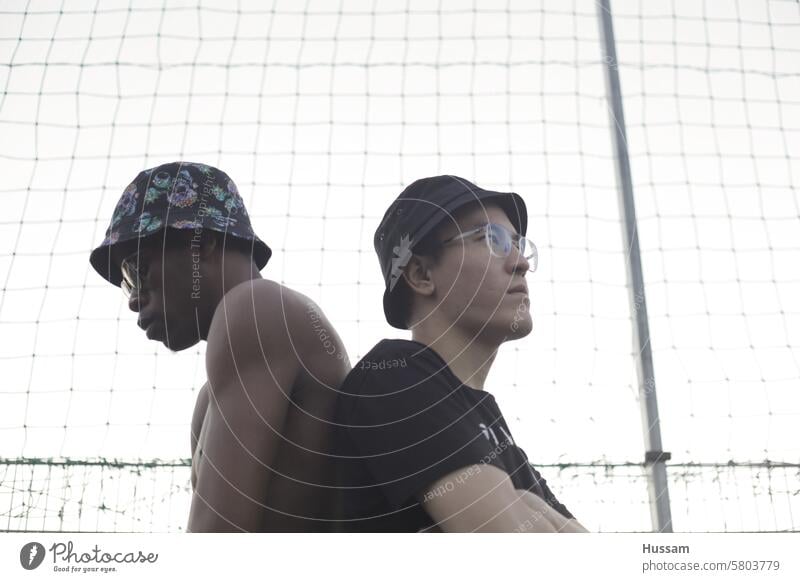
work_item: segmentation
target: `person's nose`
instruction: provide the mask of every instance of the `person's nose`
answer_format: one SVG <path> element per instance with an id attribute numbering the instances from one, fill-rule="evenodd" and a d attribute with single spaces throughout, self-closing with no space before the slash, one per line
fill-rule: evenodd
<path id="1" fill-rule="evenodd" d="M 138 313 L 141 309 L 143 303 L 141 294 L 139 289 L 133 289 L 128 299 L 128 306 L 131 311 Z"/>
<path id="2" fill-rule="evenodd" d="M 514 244 L 508 258 L 506 264 L 510 267 L 510 271 L 512 274 L 519 273 L 525 276 L 530 270 L 530 263 L 519 248 Z"/>

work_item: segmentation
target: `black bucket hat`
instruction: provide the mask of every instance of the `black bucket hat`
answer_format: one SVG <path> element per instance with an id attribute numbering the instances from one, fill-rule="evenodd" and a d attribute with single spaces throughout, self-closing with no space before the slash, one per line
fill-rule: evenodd
<path id="1" fill-rule="evenodd" d="M 388 323 L 397 329 L 409 329 L 405 323 L 403 309 L 397 300 L 396 285 L 402 276 L 402 272 L 412 255 L 415 247 L 419 243 L 442 222 L 449 219 L 456 210 L 467 204 L 477 201 L 486 202 L 490 200 L 502 208 L 519 234 L 526 236 L 528 219 L 525 202 L 518 194 L 486 190 L 458 176 L 444 175 L 417 180 L 407 187 L 389 207 L 375 233 L 374 246 L 380 262 L 385 284 L 383 300 L 384 313 Z"/>
<path id="2" fill-rule="evenodd" d="M 119 286 L 122 278 L 120 267 L 111 260 L 111 248 L 123 242 L 151 236 L 167 227 L 178 229 L 208 229 L 224 233 L 252 242 L 253 258 L 259 270 L 265 266 L 271 256 L 271 249 L 255 235 L 242 199 L 235 184 L 225 172 L 205 164 L 186 162 L 173 162 L 142 171 L 124 191 L 115 209 L 104 240 L 90 255 L 90 263 L 100 275 L 114 285 Z"/>

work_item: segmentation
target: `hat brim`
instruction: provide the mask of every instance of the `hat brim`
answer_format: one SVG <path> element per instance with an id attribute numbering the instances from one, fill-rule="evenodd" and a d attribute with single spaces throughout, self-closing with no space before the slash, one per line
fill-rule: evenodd
<path id="1" fill-rule="evenodd" d="M 91 252 L 89 261 L 96 272 L 108 282 L 119 287 L 122 280 L 122 274 L 119 265 L 113 260 L 111 250 L 126 243 L 151 237 L 163 231 L 163 227 L 145 236 L 121 238 L 113 243 L 99 246 Z M 272 255 L 271 248 L 257 237 L 253 239 L 246 238 L 241 240 L 252 241 L 253 247 L 253 259 L 259 271 L 265 267 Z M 232 232 L 227 232 L 229 236 L 240 238 Z"/>
<path id="2" fill-rule="evenodd" d="M 526 236 L 528 223 L 527 208 L 523 198 L 516 193 L 510 192 L 494 192 L 477 188 L 468 190 L 457 197 L 443 209 L 443 212 L 437 212 L 418 230 L 413 235 L 414 240 L 418 242 L 422 240 L 449 216 L 462 207 L 477 201 L 488 201 L 497 202 L 506 213 L 509 219 L 519 234 Z M 404 330 L 410 329 L 405 322 L 405 316 L 403 308 L 397 299 L 396 291 L 398 287 L 397 285 L 392 289 L 386 288 L 383 295 L 383 307 L 386 320 L 393 328 Z"/>

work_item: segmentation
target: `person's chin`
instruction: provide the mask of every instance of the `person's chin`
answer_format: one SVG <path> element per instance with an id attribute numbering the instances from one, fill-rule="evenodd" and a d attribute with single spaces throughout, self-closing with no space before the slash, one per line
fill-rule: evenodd
<path id="1" fill-rule="evenodd" d="M 530 318 L 526 318 L 528 319 L 522 321 L 516 322 L 516 325 L 512 325 L 511 328 L 512 333 L 508 340 L 516 340 L 521 339 L 527 336 L 532 332 L 533 328 L 532 322 Z"/>
<path id="2" fill-rule="evenodd" d="M 528 312 L 515 312 L 508 317 L 504 323 L 506 341 L 511 341 L 521 339 L 529 335 L 532 331 L 533 327 L 532 318 Z"/>
<path id="3" fill-rule="evenodd" d="M 185 350 L 195 345 L 199 342 L 199 339 L 195 337 L 188 337 L 175 334 L 166 335 L 160 340 L 163 345 L 172 352 L 175 353 Z"/>
<path id="4" fill-rule="evenodd" d="M 532 329 L 532 323 L 530 318 L 527 314 L 521 317 L 512 313 L 507 316 L 504 314 L 499 314 L 483 327 L 480 333 L 475 334 L 480 336 L 486 341 L 500 345 L 506 342 L 522 339 L 531 333 Z"/>

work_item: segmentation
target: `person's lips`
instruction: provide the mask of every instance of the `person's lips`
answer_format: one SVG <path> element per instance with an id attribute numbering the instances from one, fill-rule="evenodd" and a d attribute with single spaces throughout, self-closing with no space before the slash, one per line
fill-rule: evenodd
<path id="1" fill-rule="evenodd" d="M 146 334 L 147 338 L 152 340 L 155 339 L 160 339 L 161 335 L 160 331 L 162 326 L 158 320 L 154 320 L 146 327 Z"/>
<path id="2" fill-rule="evenodd" d="M 154 339 L 157 334 L 160 327 L 160 323 L 158 318 L 154 317 L 146 317 L 144 318 L 140 318 L 137 323 L 140 328 L 146 332 L 146 336 L 150 339 Z"/>
<path id="3" fill-rule="evenodd" d="M 518 284 L 513 286 L 508 289 L 507 293 L 511 294 L 520 293 L 528 296 L 528 290 L 527 285 L 523 284 Z"/>

